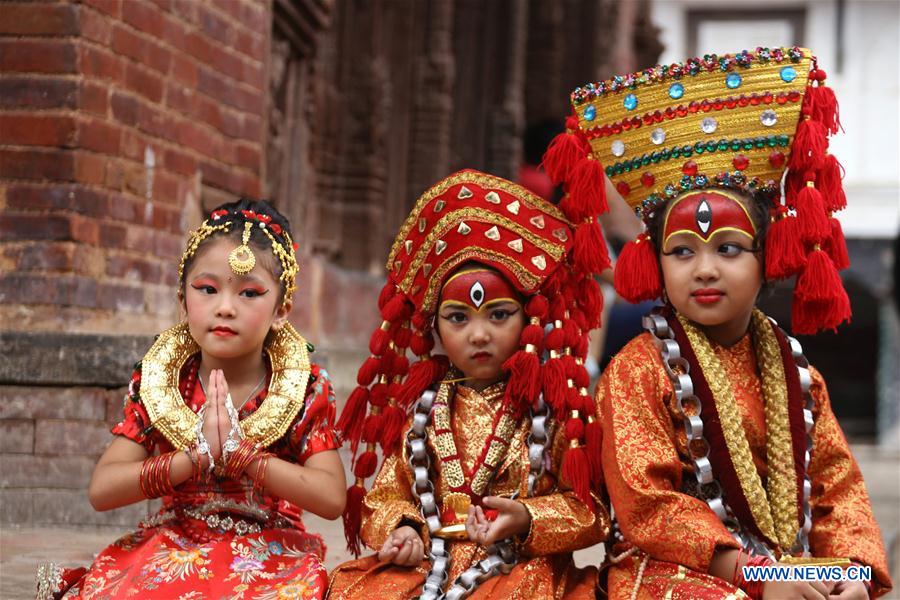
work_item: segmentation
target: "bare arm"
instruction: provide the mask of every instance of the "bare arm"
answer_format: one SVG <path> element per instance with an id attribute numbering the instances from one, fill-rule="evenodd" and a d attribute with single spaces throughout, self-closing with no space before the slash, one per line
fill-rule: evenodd
<path id="1" fill-rule="evenodd" d="M 264 487 L 267 492 L 290 502 L 303 509 L 330 520 L 340 517 L 344 509 L 346 501 L 346 482 L 343 465 L 337 450 L 327 450 L 311 455 L 303 466 L 270 456 L 264 477 Z M 252 462 L 245 471 L 246 476 L 255 477 L 260 458 Z"/>

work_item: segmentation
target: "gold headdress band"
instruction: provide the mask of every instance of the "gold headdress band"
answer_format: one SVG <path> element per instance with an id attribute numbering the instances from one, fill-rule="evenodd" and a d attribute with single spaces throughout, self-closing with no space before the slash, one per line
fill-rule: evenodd
<path id="1" fill-rule="evenodd" d="M 265 215 L 259 215 L 250 211 L 243 211 L 249 220 L 244 222 L 244 230 L 241 244 L 229 253 L 228 263 L 233 272 L 238 275 L 245 275 L 253 269 L 256 263 L 256 259 L 249 245 L 253 224 L 257 222 L 263 233 L 270 241 L 273 255 L 277 258 L 282 267 L 279 279 L 285 289 L 283 302 L 290 301 L 296 288 L 296 278 L 299 268 L 294 251 L 294 244 L 288 232 L 283 230 L 276 224 L 270 224 L 264 219 Z M 229 213 L 225 211 L 215 211 L 210 218 L 204 221 L 190 236 L 179 266 L 179 281 L 183 281 L 185 264 L 195 253 L 204 240 L 220 231 L 229 232 L 236 221 L 229 221 L 219 224 L 211 224 L 210 221 L 216 221 Z M 284 238 L 284 242 L 278 241 L 273 234 L 272 228 L 277 228 L 276 232 Z"/>

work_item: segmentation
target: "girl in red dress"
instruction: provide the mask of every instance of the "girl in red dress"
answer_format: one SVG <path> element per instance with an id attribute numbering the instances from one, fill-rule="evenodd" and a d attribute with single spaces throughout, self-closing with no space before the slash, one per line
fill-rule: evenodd
<path id="1" fill-rule="evenodd" d="M 323 598 L 328 581 L 321 562 L 326 551 L 320 536 L 306 532 L 300 517 L 304 508 L 332 520 L 344 509 L 346 485 L 334 429 L 334 397 L 327 373 L 309 360 L 310 346 L 287 321 L 298 268 L 287 220 L 267 203 L 242 200 L 220 206 L 191 236 L 181 262 L 179 298 L 186 320 L 162 333 L 136 368 L 125 401 L 123 420 L 112 429 L 116 437 L 97 463 L 89 488 L 90 501 L 97 510 L 108 510 L 152 498 L 162 498 L 161 510 L 101 552 L 89 569 L 65 569 L 43 564 L 39 574 L 39 597 L 102 598 L 140 596 L 150 598 Z"/>

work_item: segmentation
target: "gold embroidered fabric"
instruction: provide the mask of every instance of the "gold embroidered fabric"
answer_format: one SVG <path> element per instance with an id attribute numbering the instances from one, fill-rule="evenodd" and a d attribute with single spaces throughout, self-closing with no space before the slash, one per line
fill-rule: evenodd
<path id="1" fill-rule="evenodd" d="M 165 331 L 160 335 L 142 360 L 141 399 L 154 426 L 175 448 L 184 449 L 196 442 L 196 428 L 200 418 L 184 402 L 179 392 L 178 381 L 180 370 L 189 357 L 201 350 L 189 332 L 187 324 L 182 323 Z M 303 407 L 310 370 L 309 354 L 306 342 L 290 324 L 286 324 L 272 338 L 265 350 L 269 357 L 272 373 L 268 394 L 258 409 L 240 424 L 246 437 L 267 447 L 282 436 Z"/>
<path id="2" fill-rule="evenodd" d="M 678 317 L 705 376 L 713 396 L 730 457 L 758 528 L 768 539 L 776 541 L 784 552 L 793 546 L 798 526 L 797 486 L 788 418 L 786 382 L 778 344 L 773 331 L 761 311 L 754 310 L 751 322 L 752 337 L 756 343 L 757 357 L 763 357 L 759 364 L 762 380 L 767 432 L 766 455 L 780 457 L 770 465 L 765 489 L 755 465 L 729 379 L 729 374 L 723 367 L 710 342 L 698 327 L 679 313 Z M 776 521 L 781 527 L 776 529 Z"/>
<path id="3" fill-rule="evenodd" d="M 609 530 L 609 517 L 601 502 L 593 513 L 568 490 L 558 488 L 556 478 L 566 441 L 562 431 L 555 431 L 552 438 L 551 455 L 552 467 L 536 486 L 536 497 L 523 500 L 533 519 L 531 534 L 521 547 L 522 559 L 509 575 L 494 577 L 478 589 L 472 598 L 593 598 L 597 573 L 595 568 L 577 569 L 572 561 L 571 551 L 603 541 Z M 405 449 L 386 460 L 364 502 L 361 536 L 366 545 L 376 552 L 395 528 L 404 520 L 418 525 L 427 548 L 431 541 L 411 492 L 412 483 Z M 379 564 L 376 557 L 368 557 L 341 565 L 332 575 L 330 598 L 408 598 L 418 594 L 428 568 L 427 562 L 414 569 Z M 463 467 L 470 468 L 480 455 L 492 427 L 494 415 L 502 399 L 502 388 L 480 392 L 458 385 L 452 403 L 450 424 Z M 509 448 L 485 494 L 510 497 L 515 491 L 524 496 L 527 490 L 528 462 L 527 438 L 531 425 L 526 418 L 515 426 Z M 451 580 L 486 554 L 479 545 L 466 541 L 452 541 L 450 545 L 451 565 L 448 575 Z M 443 473 L 438 473 L 435 480 L 435 496 L 442 499 L 450 490 Z M 440 464 L 435 446 L 434 427 L 429 425 L 428 445 L 433 465 Z"/>
<path id="4" fill-rule="evenodd" d="M 654 565 L 659 562 L 687 568 L 686 582 L 701 575 L 705 585 L 719 582 L 718 598 L 727 597 L 734 588 L 706 575 L 711 558 L 718 547 L 737 548 L 737 543 L 705 503 L 681 492 L 683 475 L 692 471 L 679 410 L 675 404 L 672 386 L 650 335 L 645 333 L 632 340 L 611 362 L 601 378 L 596 393 L 599 422 L 603 425 L 603 468 L 609 495 L 625 538 L 651 556 L 644 574 L 659 578 L 674 577 L 676 572 L 669 567 L 658 569 Z M 813 526 L 809 538 L 812 556 L 845 557 L 872 566 L 877 588 L 883 591 L 891 587 L 881 535 L 872 514 L 862 477 L 831 410 L 822 377 L 812 368 L 815 420 L 811 466 Z M 715 346 L 715 352 L 732 385 L 734 398 L 759 476 L 765 480 L 769 472 L 766 455 L 766 418 L 756 355 L 749 335 L 730 348 Z M 629 598 L 638 564 L 627 560 L 609 569 L 609 597 L 616 600 Z M 657 598 L 651 590 L 665 589 L 661 580 L 652 587 L 642 589 L 637 598 Z M 673 598 L 703 597 L 700 593 L 684 595 L 675 590 Z"/>

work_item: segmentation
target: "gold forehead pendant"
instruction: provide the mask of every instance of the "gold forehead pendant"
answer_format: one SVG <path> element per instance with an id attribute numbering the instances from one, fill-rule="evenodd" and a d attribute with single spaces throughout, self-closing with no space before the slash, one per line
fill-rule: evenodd
<path id="1" fill-rule="evenodd" d="M 229 265 L 232 271 L 236 275 L 246 275 L 256 266 L 256 259 L 254 254 L 248 244 L 250 238 L 252 223 L 245 221 L 241 245 L 238 246 L 229 253 L 228 260 Z"/>

